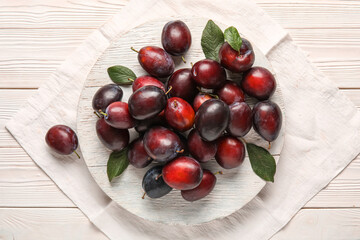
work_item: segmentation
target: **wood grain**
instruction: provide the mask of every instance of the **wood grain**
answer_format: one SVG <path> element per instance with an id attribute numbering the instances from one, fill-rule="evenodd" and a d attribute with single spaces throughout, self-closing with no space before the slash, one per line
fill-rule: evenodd
<path id="1" fill-rule="evenodd" d="M 76 240 L 84 239 L 91 240 L 103 240 L 107 239 L 101 232 L 97 230 L 79 210 L 75 208 L 67 209 L 24 208 L 20 209 L 14 208 L 0 209 L 0 238 L 6 240 L 50 239 L 55 240 L 71 239 Z M 360 234 L 360 209 L 329 209 L 325 210 L 319 209 L 303 209 L 297 214 L 286 227 L 272 238 L 272 240 L 286 240 L 290 239 L 295 240 L 356 240 Z"/>
<path id="2" fill-rule="evenodd" d="M 0 148 L 0 207 L 76 207 L 62 192 L 54 183 L 31 159 L 24 151 L 22 148 Z"/>
<path id="3" fill-rule="evenodd" d="M 104 240 L 108 238 L 93 225 L 89 221 L 83 214 L 81 211 L 75 208 L 65 209 L 24 208 L 20 209 L 14 208 L 9 208 L 5 209 L 0 209 L 0 239 L 9 240 L 31 240 L 40 239 L 63 240 L 65 239 L 78 240 L 84 239 L 89 240 Z"/>
<path id="4" fill-rule="evenodd" d="M 7 207 L 0 210 L 0 239 L 12 239 L 12 232 L 16 234 L 16 239 L 64 239 L 66 231 L 72 232 L 71 239 L 106 239 L 97 232 L 78 209 L 43 209 L 43 207 L 73 207 L 73 205 L 44 173 L 38 168 L 4 129 L 4 123 L 20 106 L 23 101 L 35 91 L 31 90 L 7 90 L 11 88 L 37 88 L 78 45 L 93 29 L 97 28 L 125 5 L 128 0 L 79 0 L 75 1 L 57 0 L 45 2 L 41 0 L 0 0 L 0 89 L 0 108 L 1 112 L 0 123 L 0 170 L 6 178 L 0 177 L 0 207 Z M 310 58 L 326 76 L 335 81 L 340 88 L 350 88 L 344 92 L 360 108 L 360 83 L 358 77 L 360 73 L 360 30 L 359 11 L 360 1 L 352 0 L 301 0 L 294 2 L 287 0 L 256 0 L 270 15 L 289 31 L 295 42 L 307 52 Z M 359 209 L 354 209 L 326 209 L 322 210 L 308 209 L 300 211 L 286 228 L 285 228 L 272 239 L 359 239 Z M 359 207 L 360 199 L 358 177 L 360 173 L 360 159 L 357 158 L 334 180 L 305 206 L 315 208 L 342 207 Z M 42 207 L 34 209 L 8 209 L 12 206 L 17 207 Z M 18 174 L 26 176 L 30 176 L 25 182 L 17 179 Z M 75 230 L 70 226 L 78 226 Z"/>
<path id="5" fill-rule="evenodd" d="M 273 237 L 272 240 L 347 240 L 355 240 L 359 239 L 360 233 L 359 220 L 360 222 L 360 209 L 305 209 L 307 210 L 302 210 L 291 220 L 289 224 Z"/>
<path id="6" fill-rule="evenodd" d="M 10 119 L 13 114 L 15 114 L 18 109 L 24 104 L 24 101 L 37 91 L 35 90 L 12 90 L 8 89 L 4 90 L 0 89 L 0 148 L 9 147 L 19 147 L 18 143 L 14 139 L 11 135 L 5 128 L 5 122 Z"/>
<path id="7" fill-rule="evenodd" d="M 0 29 L 0 36 L 3 36 L 0 42 L 0 47 L 2 51 L 0 54 L 0 88 L 36 88 L 40 86 L 58 66 L 92 31 L 92 29 Z M 309 57 L 320 70 L 331 79 L 335 81 L 339 88 L 353 88 L 360 87 L 359 83 L 354 79 L 353 75 L 360 75 L 360 37 L 360 32 L 353 29 L 290 29 L 290 33 L 296 43 L 309 53 Z"/>
<path id="8" fill-rule="evenodd" d="M 0 37 L 1 35 L 0 48 L 4 50 L 0 54 L 0 88 L 37 88 L 78 45 L 93 29 L 97 28 L 125 5 L 128 0 L 84 1 L 67 2 L 59 0 L 44 4 L 40 0 L 22 1 L 9 1 L 3 0 L 0 9 Z M 358 87 L 357 81 L 351 76 L 360 74 L 360 48 L 359 44 L 360 38 L 360 19 L 359 15 L 360 5 L 357 1 L 311 1 L 307 0 L 297 1 L 296 4 L 280 0 L 268 2 L 258 0 L 258 4 L 262 7 L 284 27 L 289 30 L 294 39 L 305 51 L 309 52 L 310 59 L 331 79 L 335 80 L 340 88 L 353 88 Z"/>
<path id="9" fill-rule="evenodd" d="M 0 148 L 0 207 L 74 207 L 74 204 L 64 195 L 47 175 L 41 170 L 35 164 L 22 148 Z M 304 206 L 307 208 L 313 208 L 360 207 L 360 185 L 358 176 L 360 175 L 360 155 L 325 188 L 321 191 L 311 200 Z"/>

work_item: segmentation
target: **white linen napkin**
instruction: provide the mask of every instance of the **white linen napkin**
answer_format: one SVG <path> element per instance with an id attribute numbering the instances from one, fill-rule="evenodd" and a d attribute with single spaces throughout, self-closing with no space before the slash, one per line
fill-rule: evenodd
<path id="1" fill-rule="evenodd" d="M 292 41 L 285 31 L 257 6 L 247 0 L 234 1 L 228 0 L 197 1 L 183 0 L 134 0 L 110 21 L 97 30 L 77 49 L 14 117 L 7 123 L 6 127 L 30 156 L 95 225 L 111 239 L 218 239 L 268 239 L 284 226 L 302 206 L 324 187 L 360 153 L 360 114 L 350 100 L 340 93 L 335 84 L 320 73 L 308 60 L 305 55 Z M 194 15 L 235 26 L 267 56 L 276 74 L 277 81 L 281 87 L 286 109 L 286 128 L 285 143 L 278 165 L 274 183 L 268 183 L 256 198 L 239 211 L 224 219 L 193 226 L 174 226 L 146 221 L 128 212 L 114 202 L 100 189 L 91 176 L 83 160 L 77 160 L 73 157 L 63 157 L 55 155 L 48 150 L 44 141 L 44 137 L 49 127 L 56 124 L 65 124 L 75 129 L 77 104 L 84 81 L 92 66 L 114 38 L 120 36 L 132 28 L 153 19 L 164 17 L 181 18 L 181 15 Z"/>

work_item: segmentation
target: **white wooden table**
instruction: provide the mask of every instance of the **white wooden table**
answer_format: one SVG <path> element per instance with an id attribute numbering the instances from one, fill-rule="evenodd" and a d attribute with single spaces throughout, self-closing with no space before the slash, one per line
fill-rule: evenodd
<path id="1" fill-rule="evenodd" d="M 128 3 L 128 0 L 76 0 L 72 1 L 60 0 L 47 1 L 41 0 L 0 0 L 0 239 L 30 240 L 35 239 L 108 239 L 97 230 L 81 212 L 34 163 L 4 128 L 5 121 L 21 107 L 22 103 L 40 86 L 66 57 L 92 32 Z M 308 52 L 310 58 L 324 74 L 337 83 L 342 92 L 352 99 L 355 104 L 360 108 L 360 0 L 256 0 L 276 21 L 289 31 L 295 42 Z M 303 208 L 285 228 L 272 239 L 325 239 L 342 239 L 351 240 L 360 239 L 360 157 L 358 157 L 338 176 Z"/>

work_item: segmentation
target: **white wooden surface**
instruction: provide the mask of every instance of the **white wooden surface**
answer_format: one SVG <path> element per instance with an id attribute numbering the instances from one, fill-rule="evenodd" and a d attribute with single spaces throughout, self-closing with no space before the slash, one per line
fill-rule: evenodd
<path id="1" fill-rule="evenodd" d="M 94 29 L 98 27 L 124 6 L 129 0 L 76 0 L 72 1 L 60 0 L 47 1 L 39 0 L 0 0 L 0 239 L 107 239 L 104 235 L 97 231 L 74 205 L 34 163 L 4 129 L 4 123 L 35 90 L 80 43 Z M 295 42 L 308 52 L 310 58 L 320 69 L 323 73 L 336 82 L 339 87 L 360 109 L 360 0 L 256 0 L 260 5 L 291 34 Z M 275 235 L 272 239 L 339 239 L 354 240 L 360 238 L 360 157 L 358 157 L 323 190 L 306 205 L 282 231 Z"/>
<path id="2" fill-rule="evenodd" d="M 134 214 L 148 220 L 172 224 L 181 224 L 185 225 L 198 224 L 226 217 L 240 209 L 258 194 L 265 185 L 265 181 L 255 175 L 251 167 L 248 157 L 245 158 L 244 162 L 240 167 L 230 170 L 223 169 L 224 174 L 217 176 L 218 180 L 212 193 L 204 199 L 190 203 L 184 200 L 181 196 L 180 191 L 174 190 L 165 197 L 160 199 L 141 198 L 143 191 L 141 186 L 142 178 L 147 170 L 156 164 L 155 163 L 144 169 L 137 169 L 130 166 L 120 177 L 109 183 L 106 172 L 106 168 L 109 152 L 100 142 L 94 129 L 98 118 L 93 114 L 92 99 L 96 91 L 102 86 L 111 83 L 107 73 L 107 67 L 119 64 L 125 65 L 134 71 L 138 76 L 147 74 L 138 63 L 137 56 L 130 48 L 139 49 L 147 45 L 161 46 L 160 36 L 165 23 L 173 19 L 169 18 L 149 22 L 135 28 L 112 42 L 109 48 L 100 56 L 87 77 L 79 102 L 77 118 L 77 132 L 83 157 L 92 175 L 103 191 L 124 208 Z M 185 67 L 191 67 L 191 62 L 195 62 L 204 58 L 201 46 L 201 34 L 208 19 L 191 17 L 182 18 L 192 32 L 192 45 L 185 57 L 188 63 L 183 63 L 180 58 L 175 58 L 176 70 Z M 278 138 L 272 144 L 271 152 L 277 161 L 284 142 L 286 115 L 280 86 L 278 86 L 271 100 L 278 104 L 283 113 L 283 125 Z M 262 66 L 272 71 L 271 65 L 265 56 L 253 43 L 254 51 L 256 56 L 254 66 Z M 245 141 L 268 147 L 268 143 L 252 130 L 245 136 Z M 206 169 L 216 172 L 222 169 L 215 160 L 201 165 Z M 123 86 L 124 95 L 122 99 L 126 103 L 133 92 L 131 86 Z M 139 134 L 132 128 L 130 132 L 131 140 Z M 228 79 L 239 80 L 233 75 L 228 74 Z M 246 100 L 252 106 L 255 100 L 250 98 Z M 226 26 L 218 21 L 219 27 L 226 30 Z M 241 30 L 241 24 L 237 23 L 236 27 Z"/>

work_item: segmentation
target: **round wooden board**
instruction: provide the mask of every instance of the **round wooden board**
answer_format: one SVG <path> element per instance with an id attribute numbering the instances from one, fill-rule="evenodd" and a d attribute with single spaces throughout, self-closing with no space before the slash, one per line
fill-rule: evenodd
<path id="1" fill-rule="evenodd" d="M 79 101 L 77 127 L 82 153 L 88 167 L 95 180 L 103 190 L 107 194 L 116 202 L 125 209 L 138 216 L 148 220 L 171 224 L 180 224 L 187 225 L 203 223 L 228 216 L 241 208 L 258 194 L 265 184 L 252 170 L 248 157 L 240 167 L 230 170 L 224 170 L 214 160 L 202 165 L 214 172 L 222 170 L 224 175 L 217 175 L 217 183 L 211 194 L 204 199 L 191 203 L 182 199 L 180 191 L 174 190 L 164 197 L 159 199 L 141 198 L 143 192 L 141 184 L 143 176 L 148 169 L 152 167 L 155 163 L 143 169 L 139 169 L 129 166 L 121 176 L 109 183 L 106 171 L 106 165 L 110 151 L 105 148 L 97 138 L 95 127 L 97 118 L 93 113 L 91 103 L 93 95 L 101 86 L 111 83 L 107 73 L 107 68 L 114 65 L 124 65 L 133 70 L 138 76 L 146 74 L 139 64 L 136 53 L 129 49 L 133 46 L 136 50 L 147 45 L 161 46 L 161 32 L 164 24 L 173 19 L 162 19 L 146 23 L 133 29 L 126 34 L 113 41 L 110 46 L 97 61 L 89 74 Z M 190 63 L 195 62 L 204 58 L 200 43 L 202 31 L 206 24 L 207 19 L 187 17 L 182 19 L 190 28 L 192 35 L 192 45 L 189 51 L 185 56 L 187 63 L 183 63 L 180 58 L 175 58 L 176 69 L 190 67 Z M 277 162 L 284 142 L 285 118 L 285 110 L 279 85 L 271 100 L 277 103 L 282 110 L 284 119 L 282 129 L 278 138 L 272 145 L 270 151 L 275 157 Z M 272 71 L 271 65 L 262 52 L 253 45 L 256 57 L 255 66 L 263 66 Z M 248 141 L 267 148 L 269 144 L 260 138 L 252 129 L 245 138 Z M 123 101 L 127 102 L 132 92 L 131 86 L 125 86 Z M 235 81 L 239 81 L 241 76 L 228 73 L 228 78 Z M 134 130 L 130 130 L 132 139 L 136 138 L 137 134 Z M 253 106 L 254 100 L 249 99 L 248 103 Z M 227 27 L 218 23 L 223 30 Z M 234 25 L 241 31 L 242 27 Z"/>

